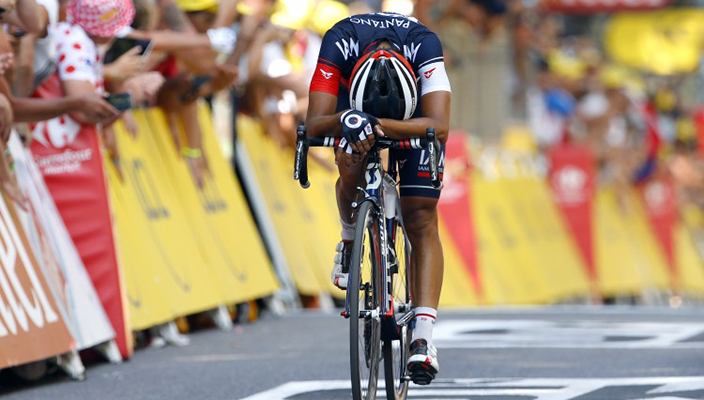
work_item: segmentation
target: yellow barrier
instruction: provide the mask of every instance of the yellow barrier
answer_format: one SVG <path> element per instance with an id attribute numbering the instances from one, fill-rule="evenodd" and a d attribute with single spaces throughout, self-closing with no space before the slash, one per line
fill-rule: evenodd
<path id="1" fill-rule="evenodd" d="M 271 268 L 243 197 L 236 184 L 227 164 L 218 151 L 211 125 L 202 123 L 205 145 L 213 175 L 202 192 L 197 190 L 183 161 L 177 153 L 161 115 L 157 112 L 136 111 L 135 116 L 141 130 L 135 139 L 118 126 L 117 130 L 124 181 L 113 167 L 109 166 L 109 178 L 120 256 L 126 279 L 133 329 L 142 329 L 184 315 L 209 309 L 221 304 L 240 302 L 272 293 L 277 287 Z M 208 111 L 202 111 L 201 122 L 209 121 Z"/>
<path id="2" fill-rule="evenodd" d="M 478 299 L 476 298 L 469 273 L 455 245 L 442 220 L 439 220 L 439 227 L 444 259 L 444 265 L 443 284 L 440 299 L 440 307 L 457 307 L 479 305 Z"/>
<path id="3" fill-rule="evenodd" d="M 615 192 L 612 188 L 603 188 L 598 191 L 595 202 L 594 224 L 595 246 L 595 257 L 600 290 L 602 295 L 609 296 L 630 294 L 635 296 L 644 290 L 665 289 L 669 287 L 666 262 L 664 256 L 647 224 L 645 213 L 640 202 L 635 199 L 635 193 L 623 198 L 621 204 Z"/>
<path id="4" fill-rule="evenodd" d="M 701 249 L 697 247 L 697 238 L 704 244 L 704 237 L 702 229 L 704 220 L 704 214 L 701 209 L 695 206 L 684 206 L 681 212 L 681 220 L 676 224 L 674 233 L 675 251 L 675 257 L 679 274 L 679 287 L 683 292 L 683 294 L 693 294 L 701 297 L 704 292 L 704 263 L 702 260 Z"/>
<path id="5" fill-rule="evenodd" d="M 312 229 L 307 220 L 301 217 L 301 209 L 308 210 L 302 207 L 304 194 L 294 192 L 303 190 L 292 180 L 293 155 L 285 153 L 280 147 L 264 134 L 261 125 L 247 116 L 239 115 L 237 119 L 238 144 L 245 146 L 249 155 L 267 207 L 271 216 L 283 251 L 295 284 L 299 292 L 305 295 L 316 295 L 329 291 L 328 287 L 329 277 L 320 276 L 323 269 L 319 262 L 315 247 L 321 245 L 310 240 L 317 238 L 316 229 Z M 309 165 L 314 169 L 312 161 Z M 330 261 L 328 261 L 328 275 Z"/>
<path id="6" fill-rule="evenodd" d="M 496 161 L 483 166 L 486 170 L 476 169 L 472 174 L 472 212 L 477 236 L 478 262 L 487 304 L 523 304 L 548 303 L 588 293 L 588 282 L 583 264 L 576 247 L 553 203 L 546 183 L 532 172 L 520 167 L 517 162 L 502 162 L 502 166 Z"/>

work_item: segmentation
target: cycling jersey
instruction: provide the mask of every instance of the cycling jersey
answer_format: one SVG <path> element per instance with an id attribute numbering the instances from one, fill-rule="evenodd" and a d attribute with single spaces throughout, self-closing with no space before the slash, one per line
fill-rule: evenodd
<path id="1" fill-rule="evenodd" d="M 441 43 L 435 34 L 414 18 L 394 13 L 377 13 L 352 16 L 337 23 L 324 36 L 316 69 L 310 87 L 310 91 L 322 91 L 338 96 L 338 102 L 347 102 L 346 96 L 340 95 L 347 92 L 348 81 L 355 64 L 368 48 L 376 43 L 386 40 L 408 60 L 418 81 L 420 97 L 433 91 L 450 91 L 450 84 L 445 69 Z"/>
<path id="2" fill-rule="evenodd" d="M 420 97 L 413 118 L 422 116 L 422 95 L 437 91 L 451 91 L 450 83 L 445 69 L 442 45 L 436 35 L 414 18 L 394 13 L 376 13 L 351 16 L 337 23 L 324 36 L 315 72 L 311 82 L 310 91 L 321 91 L 337 96 L 336 113 L 349 108 L 348 83 L 354 66 L 367 49 L 377 43 L 386 40 L 409 61 L 417 80 Z M 433 187 L 431 183 L 427 153 L 423 150 L 392 150 L 391 154 L 398 163 L 400 196 L 416 196 L 436 198 L 440 197 L 440 190 Z M 444 144 L 441 151 L 439 168 L 442 176 L 444 164 Z"/>

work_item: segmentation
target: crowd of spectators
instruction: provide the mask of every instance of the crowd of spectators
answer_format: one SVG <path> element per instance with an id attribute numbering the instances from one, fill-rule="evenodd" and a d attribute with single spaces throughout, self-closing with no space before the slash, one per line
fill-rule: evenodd
<path id="1" fill-rule="evenodd" d="M 687 76 L 664 77 L 632 70 L 611 63 L 605 55 L 599 34 L 572 33 L 563 17 L 540 10 L 539 2 L 488 0 L 388 0 L 384 1 L 288 0 L 0 0 L 0 18 L 6 27 L 0 35 L 0 146 L 4 146 L 13 129 L 29 144 L 39 122 L 67 114 L 70 121 L 98 126 L 103 144 L 119 168 L 119 154 L 112 123 L 121 119 L 129 132 L 136 133 L 136 125 L 130 110 L 119 111 L 105 99 L 108 94 L 129 93 L 134 106 L 159 106 L 166 112 L 175 139 L 198 185 L 209 171 L 203 155 L 195 101 L 219 91 L 231 90 L 234 110 L 261 119 L 267 133 L 282 146 L 291 146 L 296 125 L 305 119 L 308 85 L 313 73 L 322 36 L 337 21 L 352 14 L 388 10 L 411 13 L 441 36 L 454 91 L 453 119 L 468 115 L 457 107 L 471 108 L 473 102 L 496 108 L 501 121 L 524 119 L 542 150 L 568 141 L 589 144 L 599 160 L 601 177 L 616 185 L 632 186 L 655 174 L 668 174 L 688 200 L 704 206 L 704 169 L 697 141 L 703 114 L 687 93 L 692 85 Z M 488 70 L 509 74 L 487 87 L 461 80 L 456 74 L 498 47 L 509 56 L 494 58 Z M 13 200 L 24 201 L 5 160 L 0 165 L 2 188 Z M 117 42 L 135 38 L 139 44 L 116 57 L 104 58 Z M 60 83 L 62 97 L 48 96 L 45 88 Z M 469 42 L 480 56 L 465 60 L 463 52 Z M 508 92 L 507 103 L 491 99 Z M 179 123 L 185 128 L 186 139 L 177 134 Z M 465 101 L 462 94 L 472 92 L 474 101 Z"/>
<path id="2" fill-rule="evenodd" d="M 197 118 L 197 100 L 221 91 L 231 91 L 237 110 L 261 119 L 265 123 L 267 132 L 283 146 L 290 145 L 296 125 L 305 115 L 308 85 L 313 72 L 322 36 L 332 24 L 354 12 L 370 11 L 365 4 L 349 5 L 329 0 L 1 0 L 0 21 L 6 27 L 0 34 L 0 149 L 4 150 L 12 132 L 16 132 L 27 146 L 34 138 L 61 148 L 69 144 L 83 126 L 95 127 L 105 150 L 120 171 L 120 157 L 114 125 L 119 120 L 130 134 L 136 135 L 138 128 L 131 110 L 138 107 L 159 107 L 165 112 L 175 143 L 187 161 L 194 180 L 200 186 L 209 170 L 201 143 L 201 134 Z M 6 159 L 0 162 L 1 189 L 20 205 L 26 203 Z"/>
<path id="3" fill-rule="evenodd" d="M 481 139 L 486 144 L 498 143 L 505 128 L 521 124 L 527 128 L 542 154 L 560 144 L 573 143 L 590 147 L 597 160 L 600 185 L 613 185 L 622 194 L 651 178 L 666 178 L 675 184 L 679 201 L 704 207 L 704 147 L 700 141 L 704 138 L 704 112 L 701 95 L 704 91 L 701 69 L 664 75 L 654 69 L 630 68 L 616 63 L 605 42 L 605 28 L 615 14 L 566 15 L 551 11 L 546 1 L 490 0 L 417 0 L 415 12 L 420 20 L 437 30 L 443 43 L 448 70 L 453 86 L 453 128 L 460 128 Z M 659 58 L 677 57 L 663 51 Z M 618 38 L 625 43 L 634 38 Z"/>

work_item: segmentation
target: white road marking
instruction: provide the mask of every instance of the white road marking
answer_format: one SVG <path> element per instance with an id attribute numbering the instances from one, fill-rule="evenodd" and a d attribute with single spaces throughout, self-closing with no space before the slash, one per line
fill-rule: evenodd
<path id="1" fill-rule="evenodd" d="M 704 348 L 704 341 L 683 342 L 688 339 L 704 333 L 704 323 L 680 323 L 572 321 L 520 320 L 446 320 L 438 322 L 434 328 L 434 344 L 439 348 L 567 348 L 633 349 L 652 348 Z"/>
<path id="2" fill-rule="evenodd" d="M 419 398 L 430 400 L 429 395 L 442 400 L 451 400 L 459 396 L 487 396 L 529 396 L 536 400 L 571 400 L 605 388 L 618 386 L 623 388 L 649 386 L 658 386 L 645 394 L 660 393 L 664 394 L 697 390 L 704 390 L 704 377 L 637 377 L 635 378 L 533 378 L 520 379 L 508 378 L 486 379 L 451 379 L 441 380 L 429 386 L 421 386 L 411 385 L 408 395 L 408 399 Z M 350 390 L 350 382 L 345 380 L 331 380 L 327 381 L 310 381 L 290 382 L 266 391 L 247 397 L 240 400 L 281 400 L 308 393 L 337 390 Z M 684 397 L 662 397 L 657 399 L 651 398 L 647 400 L 697 400 Z M 381 398 L 384 386 L 381 380 L 379 387 Z"/>

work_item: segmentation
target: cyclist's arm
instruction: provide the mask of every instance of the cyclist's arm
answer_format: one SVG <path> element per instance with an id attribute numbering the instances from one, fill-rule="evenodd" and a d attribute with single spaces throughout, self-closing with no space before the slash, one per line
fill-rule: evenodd
<path id="1" fill-rule="evenodd" d="M 339 136 L 341 131 L 340 120 L 341 113 L 335 113 L 337 102 L 337 96 L 326 92 L 318 91 L 311 91 L 309 95 L 309 102 L 306 122 L 307 132 L 309 136 Z"/>
<path id="2" fill-rule="evenodd" d="M 381 129 L 385 135 L 394 139 L 401 139 L 411 137 L 421 137 L 425 135 L 427 128 L 434 127 L 439 141 L 443 143 L 447 140 L 449 129 L 450 109 L 451 93 L 448 91 L 436 91 L 425 94 L 422 98 L 421 105 L 421 110 L 423 117 L 405 120 L 379 119 Z"/>

